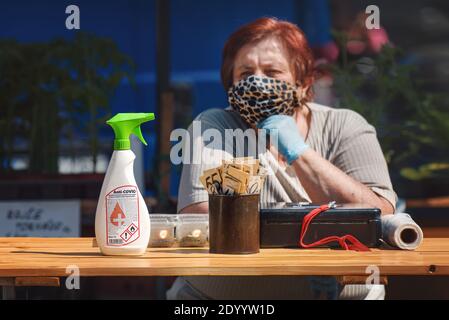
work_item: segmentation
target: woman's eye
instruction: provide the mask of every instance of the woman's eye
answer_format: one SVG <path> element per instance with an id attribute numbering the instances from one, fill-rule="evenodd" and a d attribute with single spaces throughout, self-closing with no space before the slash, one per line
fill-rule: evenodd
<path id="1" fill-rule="evenodd" d="M 251 72 L 247 71 L 246 72 L 242 72 L 240 75 L 241 78 L 245 78 L 251 75 Z"/>
<path id="2" fill-rule="evenodd" d="M 267 73 L 266 74 L 271 77 L 279 74 L 281 72 L 278 70 L 269 70 L 265 72 Z"/>

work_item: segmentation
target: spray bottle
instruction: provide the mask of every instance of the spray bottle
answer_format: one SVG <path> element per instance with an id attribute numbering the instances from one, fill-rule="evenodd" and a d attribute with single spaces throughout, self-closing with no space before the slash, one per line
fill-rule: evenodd
<path id="1" fill-rule="evenodd" d="M 106 255 L 141 255 L 145 253 L 150 237 L 150 222 L 148 210 L 141 194 L 137 186 L 133 171 L 135 155 L 131 150 L 129 136 L 133 134 L 138 137 L 143 144 L 147 145 L 141 131 L 140 125 L 155 118 L 153 113 L 119 113 L 106 122 L 113 128 L 115 134 L 114 151 L 107 169 L 101 190 L 96 212 L 95 223 L 96 239 L 102 253 Z"/>

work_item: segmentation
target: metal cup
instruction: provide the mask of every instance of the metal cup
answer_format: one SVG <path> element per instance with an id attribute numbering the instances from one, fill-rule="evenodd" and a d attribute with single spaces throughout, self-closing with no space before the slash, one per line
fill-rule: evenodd
<path id="1" fill-rule="evenodd" d="M 231 254 L 250 254 L 259 252 L 260 244 L 260 227 L 259 204 L 259 194 L 240 195 L 232 196 L 209 194 L 209 239 L 210 253 Z"/>

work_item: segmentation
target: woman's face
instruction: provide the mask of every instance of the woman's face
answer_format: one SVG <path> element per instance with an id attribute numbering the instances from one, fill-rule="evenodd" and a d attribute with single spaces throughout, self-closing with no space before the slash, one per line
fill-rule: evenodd
<path id="1" fill-rule="evenodd" d="M 234 63 L 233 76 L 233 84 L 251 75 L 270 77 L 288 82 L 294 85 L 295 81 L 294 73 L 288 60 L 289 55 L 282 43 L 276 37 L 271 37 L 254 44 L 249 44 L 242 47 L 238 52 Z"/>

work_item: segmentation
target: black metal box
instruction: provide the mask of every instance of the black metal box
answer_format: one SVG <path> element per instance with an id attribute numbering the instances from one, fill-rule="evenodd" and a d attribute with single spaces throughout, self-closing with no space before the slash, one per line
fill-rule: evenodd
<path id="1" fill-rule="evenodd" d="M 342 236 L 347 234 L 351 234 L 368 247 L 377 247 L 380 243 L 382 232 L 381 228 L 380 209 L 360 204 L 337 204 L 337 206 L 319 214 L 310 224 L 304 240 L 305 243 L 311 243 L 328 236 Z M 300 234 L 303 218 L 312 210 L 319 206 L 307 203 L 268 203 L 261 205 L 260 212 L 260 234 L 261 248 L 277 248 L 298 247 Z M 328 246 L 338 247 L 338 243 L 332 243 Z"/>

